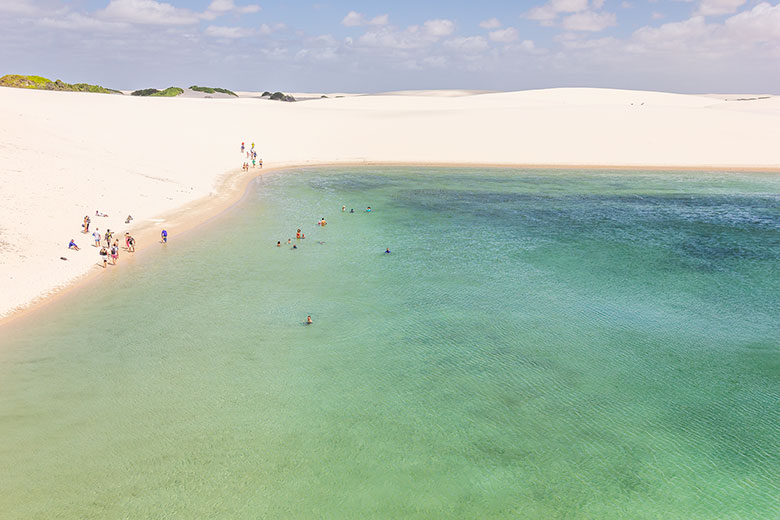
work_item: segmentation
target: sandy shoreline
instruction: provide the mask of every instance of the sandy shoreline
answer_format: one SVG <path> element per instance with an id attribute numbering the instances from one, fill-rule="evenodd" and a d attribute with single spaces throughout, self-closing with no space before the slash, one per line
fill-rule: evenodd
<path id="1" fill-rule="evenodd" d="M 7 123 L 0 131 L 0 198 L 6 201 L 0 208 L 0 324 L 4 324 L 94 277 L 99 269 L 91 235 L 74 231 L 84 216 L 98 210 L 111 214 L 107 220 L 92 216 L 92 228 L 111 228 L 120 242 L 125 229 L 136 235 L 139 255 L 157 243 L 162 222 L 176 236 L 224 211 L 239 200 L 256 174 L 292 168 L 337 165 L 371 165 L 575 169 L 741 171 L 780 172 L 780 97 L 737 102 L 703 96 L 597 89 L 566 89 L 453 96 L 440 93 L 382 94 L 282 103 L 245 99 L 152 99 L 0 88 L 0 115 Z M 238 150 L 242 140 L 249 146 L 254 138 L 267 168 L 246 173 L 237 168 L 247 159 Z M 82 247 L 81 255 L 65 249 L 71 237 Z M 122 250 L 119 268 L 133 256 Z M 127 212 L 136 218 L 130 227 L 123 224 Z"/>
<path id="2" fill-rule="evenodd" d="M 624 165 L 554 165 L 512 164 L 410 163 L 370 162 L 335 162 L 313 164 L 309 163 L 251 169 L 248 173 L 238 170 L 224 174 L 216 190 L 216 196 L 203 198 L 184 205 L 169 212 L 157 216 L 154 220 L 162 220 L 173 236 L 181 236 L 195 230 L 238 204 L 246 194 L 251 183 L 261 176 L 269 173 L 291 171 L 302 168 L 333 167 L 337 166 L 348 167 L 374 166 L 381 167 L 440 167 L 457 168 L 573 170 L 650 171 L 684 171 L 699 172 L 712 171 L 780 173 L 779 168 L 745 167 L 725 168 L 714 166 L 690 167 L 664 167 Z M 0 327 L 14 323 L 43 308 L 48 304 L 78 288 L 82 288 L 98 280 L 105 271 L 96 260 L 95 267 L 77 278 L 39 297 L 33 301 L 13 309 L 7 315 L 0 317 Z M 161 227 L 155 223 L 148 223 L 132 232 L 137 241 L 135 254 L 128 253 L 123 247 L 120 256 L 120 263 L 116 266 L 109 265 L 108 269 L 121 271 L 123 265 L 161 246 L 159 232 Z"/>

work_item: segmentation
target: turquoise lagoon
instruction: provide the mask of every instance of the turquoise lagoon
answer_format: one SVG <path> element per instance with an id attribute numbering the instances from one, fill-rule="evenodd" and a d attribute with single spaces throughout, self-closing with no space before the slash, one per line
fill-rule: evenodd
<path id="1" fill-rule="evenodd" d="M 96 518 L 325 518 L 780 519 L 780 175 L 767 173 L 385 168 L 308 168 L 265 176 L 252 183 L 242 203 L 195 231 L 177 237 L 119 270 L 108 269 L 100 280 L 2 330 L 0 354 L 0 515 L 3 519 Z M 274 247 L 301 227 L 307 236 L 295 250 Z M 314 225 L 322 216 L 330 222 L 324 229 Z"/>

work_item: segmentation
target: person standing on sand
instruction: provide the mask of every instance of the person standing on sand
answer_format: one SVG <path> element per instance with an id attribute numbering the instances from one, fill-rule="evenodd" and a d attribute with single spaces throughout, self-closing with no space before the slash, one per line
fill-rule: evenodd
<path id="1" fill-rule="evenodd" d="M 101 256 L 103 263 L 103 268 L 106 268 L 107 265 L 107 261 L 108 253 L 105 247 L 101 247 L 99 254 Z"/>
<path id="2" fill-rule="evenodd" d="M 116 263 L 118 258 L 118 254 L 119 250 L 118 241 L 114 241 L 114 243 L 111 249 L 112 265 L 116 265 Z"/>
<path id="3" fill-rule="evenodd" d="M 100 247 L 101 235 L 99 231 L 99 228 L 96 228 L 92 235 L 95 242 L 95 247 Z"/>
<path id="4" fill-rule="evenodd" d="M 241 153 L 244 153 L 245 149 L 245 144 L 243 141 L 241 144 Z"/>
<path id="5" fill-rule="evenodd" d="M 130 236 L 129 236 L 128 240 L 129 252 L 135 252 L 135 241 L 134 237 Z"/>
<path id="6" fill-rule="evenodd" d="M 167 230 L 163 229 L 161 232 L 161 238 L 163 243 L 167 243 L 167 239 L 168 235 Z"/>

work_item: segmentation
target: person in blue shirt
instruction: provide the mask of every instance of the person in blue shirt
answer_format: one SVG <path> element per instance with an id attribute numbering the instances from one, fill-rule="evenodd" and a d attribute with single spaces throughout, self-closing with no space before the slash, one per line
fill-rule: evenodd
<path id="1" fill-rule="evenodd" d="M 163 243 L 167 243 L 167 237 L 168 235 L 167 230 L 163 229 L 161 233 L 161 238 Z"/>
<path id="2" fill-rule="evenodd" d="M 389 254 L 392 252 L 388 249 L 390 248 L 386 248 L 385 254 Z"/>

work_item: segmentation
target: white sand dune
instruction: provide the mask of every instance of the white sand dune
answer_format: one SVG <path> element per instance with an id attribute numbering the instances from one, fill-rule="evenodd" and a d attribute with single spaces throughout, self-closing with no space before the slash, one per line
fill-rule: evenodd
<path id="1" fill-rule="evenodd" d="M 274 102 L 246 97 L 236 99 L 150 98 L 0 88 L 0 317 L 99 267 L 90 236 L 79 234 L 83 215 L 92 215 L 92 227 L 120 231 L 153 225 L 158 230 L 173 209 L 188 205 L 188 212 L 179 212 L 175 226 L 196 213 L 195 200 L 225 203 L 230 199 L 216 195 L 227 172 L 232 190 L 243 186 L 241 180 L 256 174 L 235 173 L 244 161 L 238 146 L 255 141 L 266 166 L 359 162 L 457 163 L 685 167 L 760 167 L 780 169 L 780 97 L 739 101 L 733 96 L 699 96 L 623 90 L 571 88 L 504 93 L 438 92 L 412 92 L 314 99 L 301 103 Z M 82 248 L 80 252 L 67 251 L 67 242 L 73 237 Z M 127 213 L 135 217 L 132 227 L 123 225 Z M 110 214 L 109 218 L 94 218 L 95 210 Z"/>

